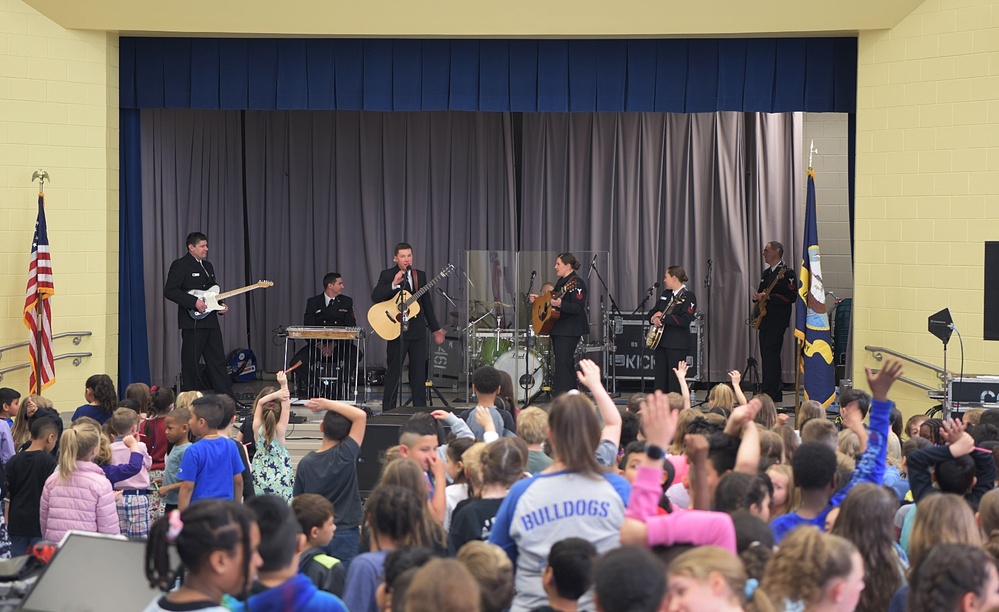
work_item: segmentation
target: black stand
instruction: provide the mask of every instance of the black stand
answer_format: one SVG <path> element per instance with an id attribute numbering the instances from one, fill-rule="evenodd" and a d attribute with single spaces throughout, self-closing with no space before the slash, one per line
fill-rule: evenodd
<path id="1" fill-rule="evenodd" d="M 428 351 L 428 358 L 426 362 L 426 375 L 425 390 L 428 407 L 433 407 L 433 395 L 436 395 L 447 409 L 452 412 L 452 407 L 434 384 L 430 374 L 432 350 L 431 345 L 433 339 L 429 337 L 427 341 Z M 409 406 L 414 400 L 412 395 L 402 406 Z M 400 373 L 400 387 L 401 385 L 401 371 Z"/>
<path id="2" fill-rule="evenodd" d="M 704 282 L 706 290 L 706 308 L 704 312 L 704 356 L 703 371 L 698 372 L 709 389 L 710 387 L 710 354 L 711 328 L 710 323 L 712 290 L 712 271 L 713 263 L 711 259 L 707 259 L 708 269 Z"/>
<path id="3" fill-rule="evenodd" d="M 746 366 L 742 372 L 741 378 L 742 382 L 750 382 L 750 390 L 755 394 L 760 392 L 760 375 L 757 366 L 757 360 L 751 356 L 747 358 Z"/>
<path id="4" fill-rule="evenodd" d="M 524 407 L 532 405 L 538 398 L 544 395 L 547 401 L 546 403 L 550 403 L 552 399 L 553 384 L 550 377 L 553 373 L 551 363 L 551 353 L 553 349 L 551 347 L 545 357 L 545 367 L 543 377 L 542 386 L 540 390 L 531 397 Z M 528 386 L 533 382 L 533 378 L 541 367 L 541 364 L 531 373 L 530 378 L 525 379 Z M 525 381 L 524 376 L 521 381 Z"/>
<path id="5" fill-rule="evenodd" d="M 405 357 L 405 345 L 404 334 L 408 329 L 409 325 L 408 314 L 408 309 L 404 308 L 403 290 L 401 287 L 396 298 L 397 308 L 399 315 L 400 333 L 398 338 L 399 342 L 399 360 L 398 364 L 399 370 L 397 380 L 392 394 L 390 396 L 388 388 L 384 390 L 383 399 L 383 407 L 385 398 L 395 396 L 395 406 L 398 407 L 401 397 L 403 368 Z"/>
<path id="6" fill-rule="evenodd" d="M 643 322 L 639 339 L 640 343 L 640 354 L 639 369 L 641 373 L 641 392 L 646 392 L 646 384 L 647 380 L 646 369 L 644 366 L 644 360 L 646 345 L 646 338 L 650 322 L 647 318 L 643 318 Z M 633 312 L 632 315 L 637 314 L 645 309 L 647 302 L 652 296 L 659 284 L 658 280 L 650 286 L 647 291 L 645 296 Z"/>

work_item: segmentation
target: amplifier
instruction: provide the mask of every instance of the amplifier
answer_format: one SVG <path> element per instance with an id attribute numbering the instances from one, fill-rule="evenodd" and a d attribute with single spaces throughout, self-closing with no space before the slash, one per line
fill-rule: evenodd
<path id="1" fill-rule="evenodd" d="M 952 408 L 996 407 L 999 402 L 999 376 L 982 376 L 978 377 L 958 378 L 949 380 L 949 391 Z"/>
<path id="2" fill-rule="evenodd" d="M 615 346 L 614 363 L 618 380 L 640 380 L 644 377 L 651 380 L 654 376 L 655 360 L 654 351 L 645 348 L 645 333 L 649 325 L 644 314 L 634 314 L 614 318 L 614 342 Z M 688 381 L 701 381 L 703 365 L 703 332 L 702 313 L 697 313 L 695 319 L 690 325 L 691 343 L 690 353 L 687 357 L 688 368 L 687 377 Z"/>

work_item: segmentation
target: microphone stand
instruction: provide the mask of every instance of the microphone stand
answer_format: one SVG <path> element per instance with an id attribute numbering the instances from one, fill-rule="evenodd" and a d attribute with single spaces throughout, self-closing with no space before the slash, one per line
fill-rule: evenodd
<path id="1" fill-rule="evenodd" d="M 623 318 L 624 317 L 606 283 L 595 263 L 596 254 L 594 260 L 591 264 L 591 272 L 595 272 L 608 298 L 610 304 L 610 308 L 609 312 L 611 315 L 615 314 Z M 608 336 L 607 327 L 604 330 L 605 357 L 604 372 L 605 381 L 607 377 L 606 351 L 607 337 Z M 616 388 L 616 370 L 612 375 L 614 382 Z"/>
<path id="2" fill-rule="evenodd" d="M 639 338 L 640 346 L 640 358 L 638 366 L 641 374 L 641 391 L 645 393 L 646 387 L 646 369 L 644 360 L 646 347 L 646 339 L 648 328 L 650 322 L 647 316 L 643 315 Z M 632 314 L 633 316 L 644 310 L 648 300 L 659 286 L 658 280 L 648 289 L 645 297 Z"/>
<path id="3" fill-rule="evenodd" d="M 713 263 L 712 259 L 707 259 L 707 274 L 704 280 L 704 284 L 707 293 L 706 306 L 704 317 L 704 372 L 698 372 L 703 382 L 710 388 L 710 376 L 711 318 L 712 282 L 712 273 Z"/>

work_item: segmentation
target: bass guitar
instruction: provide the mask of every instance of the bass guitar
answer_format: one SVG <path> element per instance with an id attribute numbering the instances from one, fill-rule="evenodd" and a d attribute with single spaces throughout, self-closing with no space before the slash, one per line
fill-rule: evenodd
<path id="1" fill-rule="evenodd" d="M 751 316 L 747 323 L 751 325 L 754 329 L 759 329 L 763 319 L 767 313 L 767 303 L 773 290 L 782 279 L 790 268 L 781 264 L 781 268 L 769 285 L 765 288 L 759 300 L 753 304 Z"/>
<path id="2" fill-rule="evenodd" d="M 412 294 L 403 289 L 393 298 L 373 305 L 368 312 L 368 320 L 374 331 L 382 338 L 388 341 L 398 338 L 401 334 L 401 323 L 404 312 L 408 321 L 418 315 L 421 310 L 418 300 L 435 284 L 455 270 L 454 264 L 449 264 L 444 269 L 422 287 Z"/>
<path id="3" fill-rule="evenodd" d="M 567 293 L 576 288 L 576 279 L 573 278 L 566 283 L 558 293 L 551 292 L 547 292 L 536 299 L 531 308 L 532 316 L 532 326 L 536 335 L 549 335 L 555 323 L 560 318 L 560 311 L 551 306 L 551 301 L 555 299 L 560 299 Z"/>
<path id="4" fill-rule="evenodd" d="M 267 288 L 274 285 L 273 281 L 261 280 L 256 283 L 227 292 L 221 293 L 219 286 L 215 285 L 206 290 L 190 290 L 188 293 L 202 300 L 206 306 L 205 312 L 200 312 L 195 309 L 189 309 L 189 314 L 193 319 L 198 320 L 204 319 L 212 312 L 221 310 L 224 306 L 220 302 L 221 300 L 260 288 Z"/>

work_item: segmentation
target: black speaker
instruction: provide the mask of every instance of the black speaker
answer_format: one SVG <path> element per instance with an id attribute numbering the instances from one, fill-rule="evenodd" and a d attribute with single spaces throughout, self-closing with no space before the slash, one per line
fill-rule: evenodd
<path id="1" fill-rule="evenodd" d="M 999 242 L 993 241 L 986 241 L 985 246 L 984 291 L 984 326 L 983 330 L 984 340 L 999 340 Z"/>
<path id="2" fill-rule="evenodd" d="M 358 459 L 357 468 L 358 487 L 362 497 L 367 497 L 377 484 L 384 462 L 385 451 L 389 448 L 399 444 L 399 434 L 401 427 L 412 417 L 411 413 L 394 413 L 382 414 L 369 418 L 367 422 L 364 439 Z M 447 439 L 450 429 L 438 421 L 439 442 Z"/>

